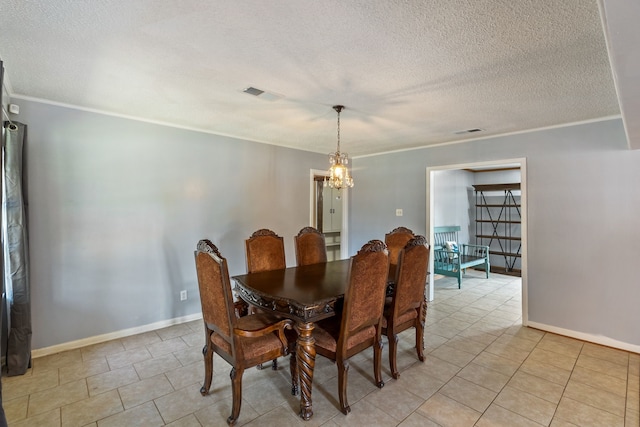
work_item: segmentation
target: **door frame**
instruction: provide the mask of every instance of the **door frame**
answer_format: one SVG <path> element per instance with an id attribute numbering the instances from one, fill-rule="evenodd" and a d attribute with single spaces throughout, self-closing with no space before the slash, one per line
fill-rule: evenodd
<path id="1" fill-rule="evenodd" d="M 346 259 L 349 257 L 348 244 L 349 240 L 348 223 L 349 214 L 348 210 L 349 202 L 348 204 L 349 192 L 347 187 L 340 190 L 342 192 L 341 196 L 342 204 L 342 220 L 340 236 L 340 259 Z M 325 170 L 310 169 L 310 184 L 309 200 L 310 204 L 309 213 L 309 224 L 314 225 L 315 197 L 315 183 L 314 176 L 322 176 L 329 177 L 329 171 Z"/>
<path id="2" fill-rule="evenodd" d="M 516 158 L 512 159 L 504 159 L 491 161 L 467 163 L 428 167 L 426 169 L 426 178 L 427 222 L 426 226 L 429 236 L 429 242 L 433 242 L 434 236 L 433 237 L 434 220 L 433 216 L 434 208 L 434 173 L 439 171 L 456 170 L 478 167 L 503 167 L 509 165 L 519 165 L 521 173 L 521 251 L 522 317 L 522 324 L 527 327 L 528 321 L 527 297 L 528 281 L 528 254 L 527 245 L 528 241 L 527 232 L 528 225 L 527 210 L 527 177 L 526 158 Z M 429 274 L 429 285 L 428 300 L 433 302 L 434 296 L 434 274 Z M 431 256 L 429 262 L 429 271 L 433 271 L 433 256 Z"/>

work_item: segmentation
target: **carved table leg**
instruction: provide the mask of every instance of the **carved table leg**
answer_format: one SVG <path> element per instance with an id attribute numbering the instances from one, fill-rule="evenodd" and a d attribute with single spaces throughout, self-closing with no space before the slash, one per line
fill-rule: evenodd
<path id="1" fill-rule="evenodd" d="M 423 351 L 425 347 L 424 344 L 424 331 L 426 322 L 427 310 L 427 297 L 425 293 L 420 316 L 420 327 L 416 329 L 416 334 L 420 334 L 416 338 L 416 343 L 419 347 L 417 348 L 418 352 L 418 356 L 420 361 L 424 361 L 424 356 Z"/>
<path id="2" fill-rule="evenodd" d="M 305 420 L 309 420 L 313 415 L 311 394 L 313 374 L 316 353 L 315 346 L 315 340 L 312 334 L 315 325 L 311 323 L 298 322 L 297 327 L 298 331 L 297 348 L 296 352 L 300 385 L 300 393 L 301 397 L 300 410 L 300 416 Z"/>
<path id="3" fill-rule="evenodd" d="M 423 305 L 421 315 L 421 323 L 424 325 L 426 321 L 427 311 L 428 305 L 427 307 L 428 300 L 427 302 L 427 297 L 428 296 L 424 295 L 423 300 Z"/>

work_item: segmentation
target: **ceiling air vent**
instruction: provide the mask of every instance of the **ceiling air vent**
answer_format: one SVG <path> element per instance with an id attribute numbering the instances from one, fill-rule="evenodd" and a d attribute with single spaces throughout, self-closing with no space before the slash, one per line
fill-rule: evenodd
<path id="1" fill-rule="evenodd" d="M 251 87 L 251 86 L 244 89 L 243 92 L 260 98 L 266 100 L 270 101 L 274 101 L 282 98 L 284 96 L 276 94 L 267 92 L 263 90 L 253 87 Z"/>
<path id="2" fill-rule="evenodd" d="M 459 134 L 474 133 L 483 131 L 483 129 L 477 128 L 472 128 L 474 129 L 470 129 L 459 131 L 454 132 L 454 134 Z"/>
<path id="3" fill-rule="evenodd" d="M 251 95 L 258 96 L 264 93 L 264 91 L 256 88 L 254 87 L 248 87 L 243 90 L 243 92 L 244 92 Z"/>

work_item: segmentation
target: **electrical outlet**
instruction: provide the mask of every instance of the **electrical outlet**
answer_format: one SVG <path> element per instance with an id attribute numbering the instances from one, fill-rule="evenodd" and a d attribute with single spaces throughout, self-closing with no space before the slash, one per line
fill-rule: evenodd
<path id="1" fill-rule="evenodd" d="M 180 293 L 180 300 L 182 301 L 187 300 L 187 290 L 182 290 Z"/>
<path id="2" fill-rule="evenodd" d="M 396 216 L 403 216 L 403 209 L 396 209 Z"/>

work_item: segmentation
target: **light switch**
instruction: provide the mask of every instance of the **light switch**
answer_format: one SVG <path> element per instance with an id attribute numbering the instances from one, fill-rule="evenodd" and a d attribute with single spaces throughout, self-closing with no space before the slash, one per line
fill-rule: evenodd
<path id="1" fill-rule="evenodd" d="M 403 209 L 396 209 L 396 216 L 403 216 Z"/>

